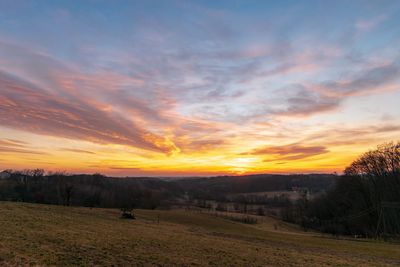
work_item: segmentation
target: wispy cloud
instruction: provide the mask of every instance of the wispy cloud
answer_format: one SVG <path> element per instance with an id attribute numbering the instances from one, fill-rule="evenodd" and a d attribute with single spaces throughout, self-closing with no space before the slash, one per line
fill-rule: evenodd
<path id="1" fill-rule="evenodd" d="M 20 154 L 24 154 L 41 155 L 45 155 L 49 154 L 45 152 L 35 151 L 31 150 L 23 149 L 8 147 L 0 146 L 0 153 L 10 153 L 15 154 L 15 153 Z"/>
<path id="2" fill-rule="evenodd" d="M 25 154 L 40 155 L 44 155 L 48 153 L 34 150 L 29 147 L 26 142 L 15 140 L 9 139 L 1 140 L 0 138 L 0 154 L 8 153 L 17 154 Z"/>
<path id="3" fill-rule="evenodd" d="M 377 93 L 381 90 L 387 90 L 387 87 L 400 90 L 398 83 L 400 80 L 400 68 L 397 62 L 392 63 L 364 70 L 351 74 L 347 79 L 332 81 L 328 81 L 317 84 L 296 84 L 286 88 L 287 95 L 283 99 L 286 103 L 286 107 L 275 109 L 268 109 L 272 114 L 288 116 L 305 116 L 334 111 L 340 107 L 341 102 L 350 97 L 360 94 Z"/>
<path id="4" fill-rule="evenodd" d="M 269 146 L 255 149 L 245 154 L 252 155 L 273 156 L 275 159 L 267 159 L 264 161 L 294 160 L 299 160 L 322 154 L 328 153 L 330 151 L 326 147 L 322 146 L 306 146 L 299 144 L 288 144 L 290 145 L 276 146 Z"/>
<path id="5" fill-rule="evenodd" d="M 327 93 L 333 96 L 340 96 L 353 95 L 358 93 L 367 92 L 379 89 L 383 86 L 394 82 L 398 82 L 400 79 L 400 68 L 399 63 L 395 61 L 395 62 L 381 66 L 376 67 L 369 69 L 363 70 L 357 73 L 353 74 L 353 76 L 346 80 L 332 81 L 325 82 L 320 85 Z"/>
<path id="6" fill-rule="evenodd" d="M 96 154 L 95 152 L 84 150 L 79 149 L 67 148 L 58 149 L 61 151 L 65 151 L 77 153 L 90 154 Z"/>
<path id="7" fill-rule="evenodd" d="M 339 98 L 327 96 L 311 90 L 301 85 L 297 85 L 294 89 L 286 99 L 287 106 L 285 108 L 273 110 L 271 111 L 273 114 L 287 116 L 305 116 L 317 114 L 326 112 L 334 110 L 338 108 L 340 103 L 340 99 Z"/>
<path id="8" fill-rule="evenodd" d="M 93 106 L 86 105 L 78 99 L 65 99 L 50 95 L 43 90 L 30 83 L 4 73 L 0 73 L 0 85 L 2 89 L 2 93 L 0 97 L 0 124 L 12 127 L 42 134 L 87 140 L 93 142 L 122 144 L 166 153 L 170 153 L 177 148 L 172 143 L 168 142 L 162 137 L 158 136 L 138 127 L 132 122 L 112 113 L 109 113 Z"/>

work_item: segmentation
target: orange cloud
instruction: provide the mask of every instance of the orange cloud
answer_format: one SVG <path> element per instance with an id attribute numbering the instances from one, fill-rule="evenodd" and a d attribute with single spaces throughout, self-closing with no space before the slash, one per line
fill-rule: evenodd
<path id="1" fill-rule="evenodd" d="M 250 152 L 244 154 L 257 155 L 272 155 L 276 157 L 274 160 L 297 160 L 306 158 L 322 154 L 328 153 L 330 151 L 326 147 L 322 146 L 306 146 L 298 144 L 288 144 L 290 145 L 278 146 L 272 146 L 260 148 L 255 149 Z M 269 159 L 264 161 L 270 161 Z"/>
<path id="2" fill-rule="evenodd" d="M 115 114 L 110 114 L 94 107 L 87 105 L 78 98 L 70 99 L 65 99 L 48 94 L 41 89 L 29 83 L 15 77 L 0 72 L 0 85 L 2 90 L 2 94 L 0 100 L 0 121 L 2 125 L 34 132 L 47 135 L 52 135 L 70 138 L 88 140 L 93 142 L 122 144 L 160 152 L 169 153 L 177 150 L 173 143 L 166 138 L 158 136 L 138 127 L 131 121 L 129 121 Z"/>

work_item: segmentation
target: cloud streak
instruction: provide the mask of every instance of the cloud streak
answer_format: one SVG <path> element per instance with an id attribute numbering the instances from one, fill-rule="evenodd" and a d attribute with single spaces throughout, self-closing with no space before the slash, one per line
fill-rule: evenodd
<path id="1" fill-rule="evenodd" d="M 11 139 L 7 139 L 3 140 L 0 139 L 0 155 L 1 153 L 22 154 L 41 155 L 45 155 L 49 153 L 38 151 L 32 150 L 28 148 L 27 143 L 20 141 Z"/>
<path id="2" fill-rule="evenodd" d="M 93 106 L 83 105 L 80 101 L 66 100 L 50 95 L 34 85 L 25 81 L 2 72 L 0 75 L 0 86 L 1 90 L 0 101 L 0 122 L 2 125 L 33 132 L 41 134 L 52 135 L 69 138 L 80 139 L 100 143 L 109 143 L 126 145 L 166 153 L 171 153 L 177 149 L 172 143 L 168 142 L 162 137 L 158 136 L 138 127 L 134 123 L 116 115 L 97 109 Z"/>
<path id="3" fill-rule="evenodd" d="M 254 155 L 271 156 L 275 157 L 273 160 L 267 159 L 264 161 L 269 161 L 292 160 L 299 160 L 319 155 L 324 154 L 330 152 L 327 148 L 323 146 L 306 146 L 299 144 L 288 144 L 290 145 L 276 146 L 271 146 L 259 148 L 253 150 L 243 154 L 250 155 Z"/>
<path id="4" fill-rule="evenodd" d="M 67 148 L 63 148 L 59 150 L 61 151 L 65 151 L 77 153 L 89 154 L 93 155 L 97 153 L 94 152 L 85 150 L 77 149 Z"/>
<path id="5" fill-rule="evenodd" d="M 367 92 L 379 89 L 383 86 L 391 83 L 398 82 L 400 78 L 400 68 L 399 63 L 395 61 L 395 62 L 381 66 L 376 67 L 371 69 L 364 70 L 360 72 L 353 75 L 353 77 L 348 80 L 326 82 L 317 86 L 322 88 L 322 90 L 325 90 L 328 94 L 339 97 L 342 96 L 350 96 L 358 93 Z"/>

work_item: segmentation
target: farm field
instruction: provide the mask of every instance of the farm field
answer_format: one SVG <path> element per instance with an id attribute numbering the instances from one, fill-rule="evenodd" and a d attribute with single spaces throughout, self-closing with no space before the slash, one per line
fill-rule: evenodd
<path id="1" fill-rule="evenodd" d="M 0 266 L 24 266 L 29 265 L 48 266 L 221 266 L 400 266 L 400 245 L 373 241 L 362 241 L 337 239 L 311 232 L 303 232 L 295 226 L 283 223 L 271 218 L 265 217 L 257 224 L 251 225 L 232 221 L 209 214 L 181 211 L 135 210 L 136 220 L 124 220 L 119 218 L 119 211 L 114 209 L 83 208 L 7 202 L 0 202 Z"/>

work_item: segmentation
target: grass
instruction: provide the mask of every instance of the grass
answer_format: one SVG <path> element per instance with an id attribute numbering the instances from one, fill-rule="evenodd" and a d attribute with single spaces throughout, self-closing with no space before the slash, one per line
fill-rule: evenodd
<path id="1" fill-rule="evenodd" d="M 180 211 L 163 211 L 135 210 L 136 220 L 119 220 L 119 211 L 110 209 L 95 209 L 6 202 L 0 202 L 0 266 L 37 265 L 80 266 L 260 266 L 400 266 L 400 245 L 370 241 L 359 242 L 350 240 L 339 240 L 313 233 L 302 233 L 297 227 L 285 224 L 271 218 L 264 218 L 259 224 L 251 225 L 235 222 L 208 214 Z M 156 217 L 160 218 L 159 224 Z"/>

